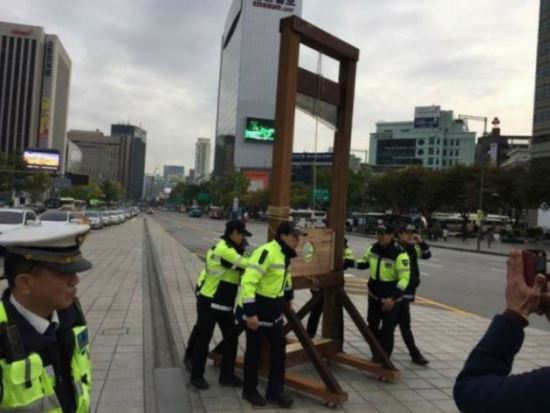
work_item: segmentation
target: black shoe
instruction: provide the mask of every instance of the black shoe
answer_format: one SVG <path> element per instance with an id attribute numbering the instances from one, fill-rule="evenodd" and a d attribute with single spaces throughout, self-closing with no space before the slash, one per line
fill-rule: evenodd
<path id="1" fill-rule="evenodd" d="M 247 393 L 243 391 L 242 395 L 243 399 L 247 400 L 248 402 L 252 404 L 252 406 L 265 406 L 267 405 L 267 401 L 261 396 L 257 390 L 253 393 Z"/>
<path id="2" fill-rule="evenodd" d="M 186 371 L 191 372 L 192 368 L 192 359 L 190 358 L 188 359 L 184 359 L 184 361 L 183 361 Z"/>
<path id="3" fill-rule="evenodd" d="M 289 408 L 293 406 L 294 400 L 290 395 L 282 391 L 275 397 L 267 396 L 266 394 L 266 399 L 270 402 L 276 404 L 280 407 L 285 408 Z"/>
<path id="4" fill-rule="evenodd" d="M 209 385 L 207 381 L 202 377 L 191 377 L 190 383 L 199 390 L 205 390 L 209 389 Z"/>
<path id="5" fill-rule="evenodd" d="M 411 356 L 413 364 L 414 363 L 423 366 L 429 364 L 429 360 L 428 360 L 420 353 L 418 353 Z"/>
<path id="6" fill-rule="evenodd" d="M 231 375 L 233 376 L 224 377 L 220 376 L 219 379 L 219 383 L 221 386 L 230 387 L 242 387 L 243 383 L 242 379 L 235 375 Z"/>

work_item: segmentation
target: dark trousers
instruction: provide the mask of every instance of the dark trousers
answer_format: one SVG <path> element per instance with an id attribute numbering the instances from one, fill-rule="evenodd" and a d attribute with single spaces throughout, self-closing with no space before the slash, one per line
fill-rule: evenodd
<path id="1" fill-rule="evenodd" d="M 316 303 L 311 309 L 308 319 L 307 326 L 306 330 L 310 338 L 314 338 L 316 334 L 321 316 L 323 311 L 323 301 L 322 292 L 312 291 L 312 296 L 318 295 L 319 297 Z"/>
<path id="2" fill-rule="evenodd" d="M 238 342 L 238 332 L 234 317 L 232 312 L 228 312 L 210 309 L 210 302 L 199 299 L 198 310 L 198 318 L 196 326 L 196 338 L 193 347 L 193 362 L 191 374 L 192 377 L 202 377 L 204 373 L 206 361 L 208 356 L 209 345 L 216 323 L 220 328 L 224 340 L 220 377 L 231 377 L 234 373 L 234 368 Z"/>
<path id="3" fill-rule="evenodd" d="M 185 351 L 184 357 L 184 361 L 188 360 L 192 360 L 196 343 L 197 336 L 198 330 L 197 324 L 195 324 L 192 329 L 191 333 L 188 339 L 187 345 Z"/>
<path id="4" fill-rule="evenodd" d="M 244 359 L 244 372 L 243 393 L 250 393 L 257 391 L 258 377 L 258 373 L 261 357 L 261 352 L 265 337 L 270 347 L 268 388 L 267 386 L 266 396 L 271 397 L 275 397 L 279 395 L 283 389 L 285 369 L 286 341 L 282 322 L 278 322 L 271 327 L 260 327 L 256 332 L 246 328 L 246 349 Z"/>
<path id="5" fill-rule="evenodd" d="M 420 352 L 416 346 L 414 337 L 411 328 L 410 301 L 404 299 L 401 303 L 399 309 L 398 318 L 398 322 L 401 333 L 404 343 L 405 343 L 410 354 L 412 356 L 418 355 Z"/>
<path id="6" fill-rule="evenodd" d="M 396 302 L 391 311 L 385 312 L 382 309 L 382 302 L 375 298 L 369 296 L 368 303 L 368 309 L 367 322 L 369 327 L 380 343 L 387 355 L 390 356 L 393 350 L 394 342 L 394 332 L 397 325 L 400 305 L 400 302 Z"/>

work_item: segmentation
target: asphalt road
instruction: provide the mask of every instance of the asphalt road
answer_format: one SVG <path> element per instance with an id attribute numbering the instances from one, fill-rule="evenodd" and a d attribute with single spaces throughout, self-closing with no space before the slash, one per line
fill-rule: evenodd
<path id="1" fill-rule="evenodd" d="M 417 295 L 457 309 L 490 318 L 505 309 L 504 293 L 506 280 L 506 257 L 473 253 L 432 247 L 432 258 L 420 262 L 421 273 L 421 284 Z M 191 218 L 184 214 L 167 212 L 155 212 L 154 216 L 178 242 L 191 251 L 203 256 L 209 247 L 213 246 L 223 232 L 225 221 L 206 218 Z M 246 226 L 253 235 L 249 238 L 250 248 L 255 248 L 267 240 L 267 224 L 262 222 L 250 222 Z M 348 242 L 354 253 L 356 258 L 361 257 L 367 247 L 374 242 L 373 239 L 359 236 L 347 235 Z M 544 318 L 532 315 L 530 321 L 530 326 L 550 331 L 550 323 Z M 345 271 L 361 277 L 367 277 L 367 271 L 351 270 Z"/>

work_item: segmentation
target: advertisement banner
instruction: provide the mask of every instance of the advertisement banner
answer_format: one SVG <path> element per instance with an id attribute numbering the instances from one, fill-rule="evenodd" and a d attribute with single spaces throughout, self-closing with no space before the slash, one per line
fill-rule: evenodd
<path id="1" fill-rule="evenodd" d="M 58 151 L 52 150 L 28 149 L 24 151 L 23 158 L 27 168 L 32 169 L 47 171 L 58 172 L 60 165 L 60 155 Z"/>
<path id="2" fill-rule="evenodd" d="M 250 183 L 248 188 L 248 192 L 256 192 L 262 190 L 267 189 L 269 185 L 269 171 L 251 170 L 246 170 L 242 172 L 248 179 Z"/>
<path id="3" fill-rule="evenodd" d="M 49 134 L 50 112 L 50 108 L 51 102 L 50 98 L 46 97 L 42 99 L 40 115 L 39 132 L 38 136 L 39 140 L 39 147 L 47 147 L 48 140 Z"/>
<path id="4" fill-rule="evenodd" d="M 414 120 L 414 128 L 439 128 L 440 106 L 425 106 L 423 107 L 415 107 Z"/>

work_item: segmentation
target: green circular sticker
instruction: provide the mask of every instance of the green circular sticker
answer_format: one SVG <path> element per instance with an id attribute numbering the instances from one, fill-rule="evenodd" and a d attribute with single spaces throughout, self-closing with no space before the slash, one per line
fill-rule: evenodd
<path id="1" fill-rule="evenodd" d="M 309 242 L 304 243 L 303 250 L 304 259 L 307 263 L 308 262 L 312 261 L 315 255 L 315 250 L 314 246 L 311 242 L 307 241 Z"/>

